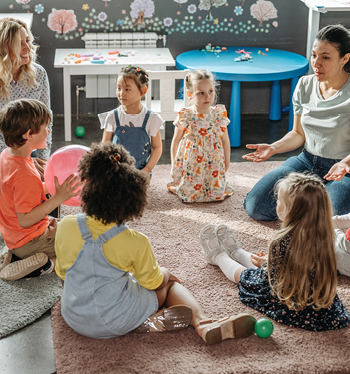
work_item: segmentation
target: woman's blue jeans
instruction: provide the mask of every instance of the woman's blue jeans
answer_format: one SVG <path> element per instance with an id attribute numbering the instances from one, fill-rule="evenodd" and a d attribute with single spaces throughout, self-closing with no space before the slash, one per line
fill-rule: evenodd
<path id="1" fill-rule="evenodd" d="M 278 180 L 282 178 L 291 172 L 302 172 L 309 171 L 319 176 L 325 184 L 331 203 L 333 210 L 333 215 L 340 215 L 350 213 L 350 174 L 346 174 L 340 181 L 328 181 L 323 179 L 333 165 L 341 160 L 329 159 L 315 156 L 305 150 L 297 156 L 294 156 L 285 161 L 281 166 L 269 173 L 260 180 L 247 195 L 244 203 L 244 207 L 249 216 L 256 220 L 267 221 L 272 221 L 277 219 L 276 208 L 276 200 L 274 194 L 274 186 Z"/>

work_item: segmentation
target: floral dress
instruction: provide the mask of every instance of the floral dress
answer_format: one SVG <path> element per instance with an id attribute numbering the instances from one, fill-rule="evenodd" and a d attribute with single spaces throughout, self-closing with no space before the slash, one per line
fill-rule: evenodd
<path id="1" fill-rule="evenodd" d="M 322 331 L 339 329 L 347 326 L 350 321 L 349 315 L 345 307 L 336 294 L 332 304 L 329 308 L 325 308 L 315 311 L 312 306 L 308 306 L 301 310 L 297 311 L 290 309 L 279 301 L 277 297 L 272 294 L 268 278 L 267 270 L 260 268 L 257 269 L 248 269 L 242 272 L 238 283 L 239 293 L 239 299 L 245 304 L 255 309 L 280 323 L 290 326 L 297 327 L 311 331 Z M 282 261 L 291 238 L 290 236 L 280 241 L 280 257 L 279 261 Z M 274 273 L 273 264 L 272 262 L 270 267 L 272 280 Z M 275 246 L 272 251 L 277 251 Z"/>
<path id="2" fill-rule="evenodd" d="M 193 112 L 192 108 L 184 108 L 180 110 L 179 117 L 175 120 L 174 125 L 185 131 L 184 135 L 179 144 L 173 167 L 172 181 L 168 183 L 168 189 L 178 195 L 183 202 L 207 202 L 221 200 L 228 196 L 232 195 L 233 188 L 228 185 L 226 180 L 225 171 L 224 152 L 221 139 L 224 134 L 227 130 L 227 126 L 229 122 L 224 105 L 218 105 L 212 107 L 209 114 L 197 114 Z"/>

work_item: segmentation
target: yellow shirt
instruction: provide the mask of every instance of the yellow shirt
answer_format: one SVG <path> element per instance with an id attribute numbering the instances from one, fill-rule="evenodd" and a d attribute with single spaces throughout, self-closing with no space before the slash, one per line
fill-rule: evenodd
<path id="1" fill-rule="evenodd" d="M 134 277 L 143 288 L 153 290 L 160 286 L 163 280 L 163 276 L 160 268 L 156 260 L 153 250 L 147 237 L 137 231 L 130 229 L 126 229 L 103 245 L 104 254 L 110 264 L 124 271 L 132 273 Z M 58 225 L 55 241 L 55 249 L 57 259 L 55 269 L 58 276 L 64 280 L 66 271 L 73 265 L 84 243 L 79 230 L 76 216 L 65 216 Z M 111 224 L 105 225 L 92 217 L 86 216 L 86 221 L 94 240 L 114 226 L 115 224 Z"/>

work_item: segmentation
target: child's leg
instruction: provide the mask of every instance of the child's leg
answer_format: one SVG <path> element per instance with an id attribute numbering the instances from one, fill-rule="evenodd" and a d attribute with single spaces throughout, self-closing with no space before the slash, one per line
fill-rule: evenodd
<path id="1" fill-rule="evenodd" d="M 238 283 L 242 271 L 247 269 L 245 268 L 247 267 L 242 267 L 242 265 L 229 257 L 227 253 L 223 252 L 214 256 L 212 260 L 218 265 L 227 278 L 233 282 Z"/>
<path id="2" fill-rule="evenodd" d="M 350 243 L 345 236 L 345 233 L 340 229 L 335 229 L 336 236 L 335 241 L 335 250 L 337 257 L 337 268 L 341 275 L 344 275 L 350 277 Z"/>

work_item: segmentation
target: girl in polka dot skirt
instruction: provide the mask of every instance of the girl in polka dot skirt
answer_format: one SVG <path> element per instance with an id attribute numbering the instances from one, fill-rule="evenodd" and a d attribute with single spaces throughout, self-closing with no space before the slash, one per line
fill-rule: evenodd
<path id="1" fill-rule="evenodd" d="M 349 314 L 336 293 L 337 279 L 337 264 L 334 246 L 334 232 L 331 221 L 331 206 L 327 192 L 322 183 L 317 177 L 293 172 L 276 183 L 275 190 L 277 201 L 277 214 L 283 225 L 270 244 L 267 257 L 262 251 L 254 255 L 242 250 L 242 243 L 237 241 L 232 230 L 225 225 L 218 226 L 208 225 L 201 230 L 200 239 L 204 253 L 208 262 L 219 267 L 230 280 L 237 283 L 239 291 L 239 299 L 245 304 L 283 324 L 312 331 L 323 331 L 344 328 L 350 323 Z"/>

